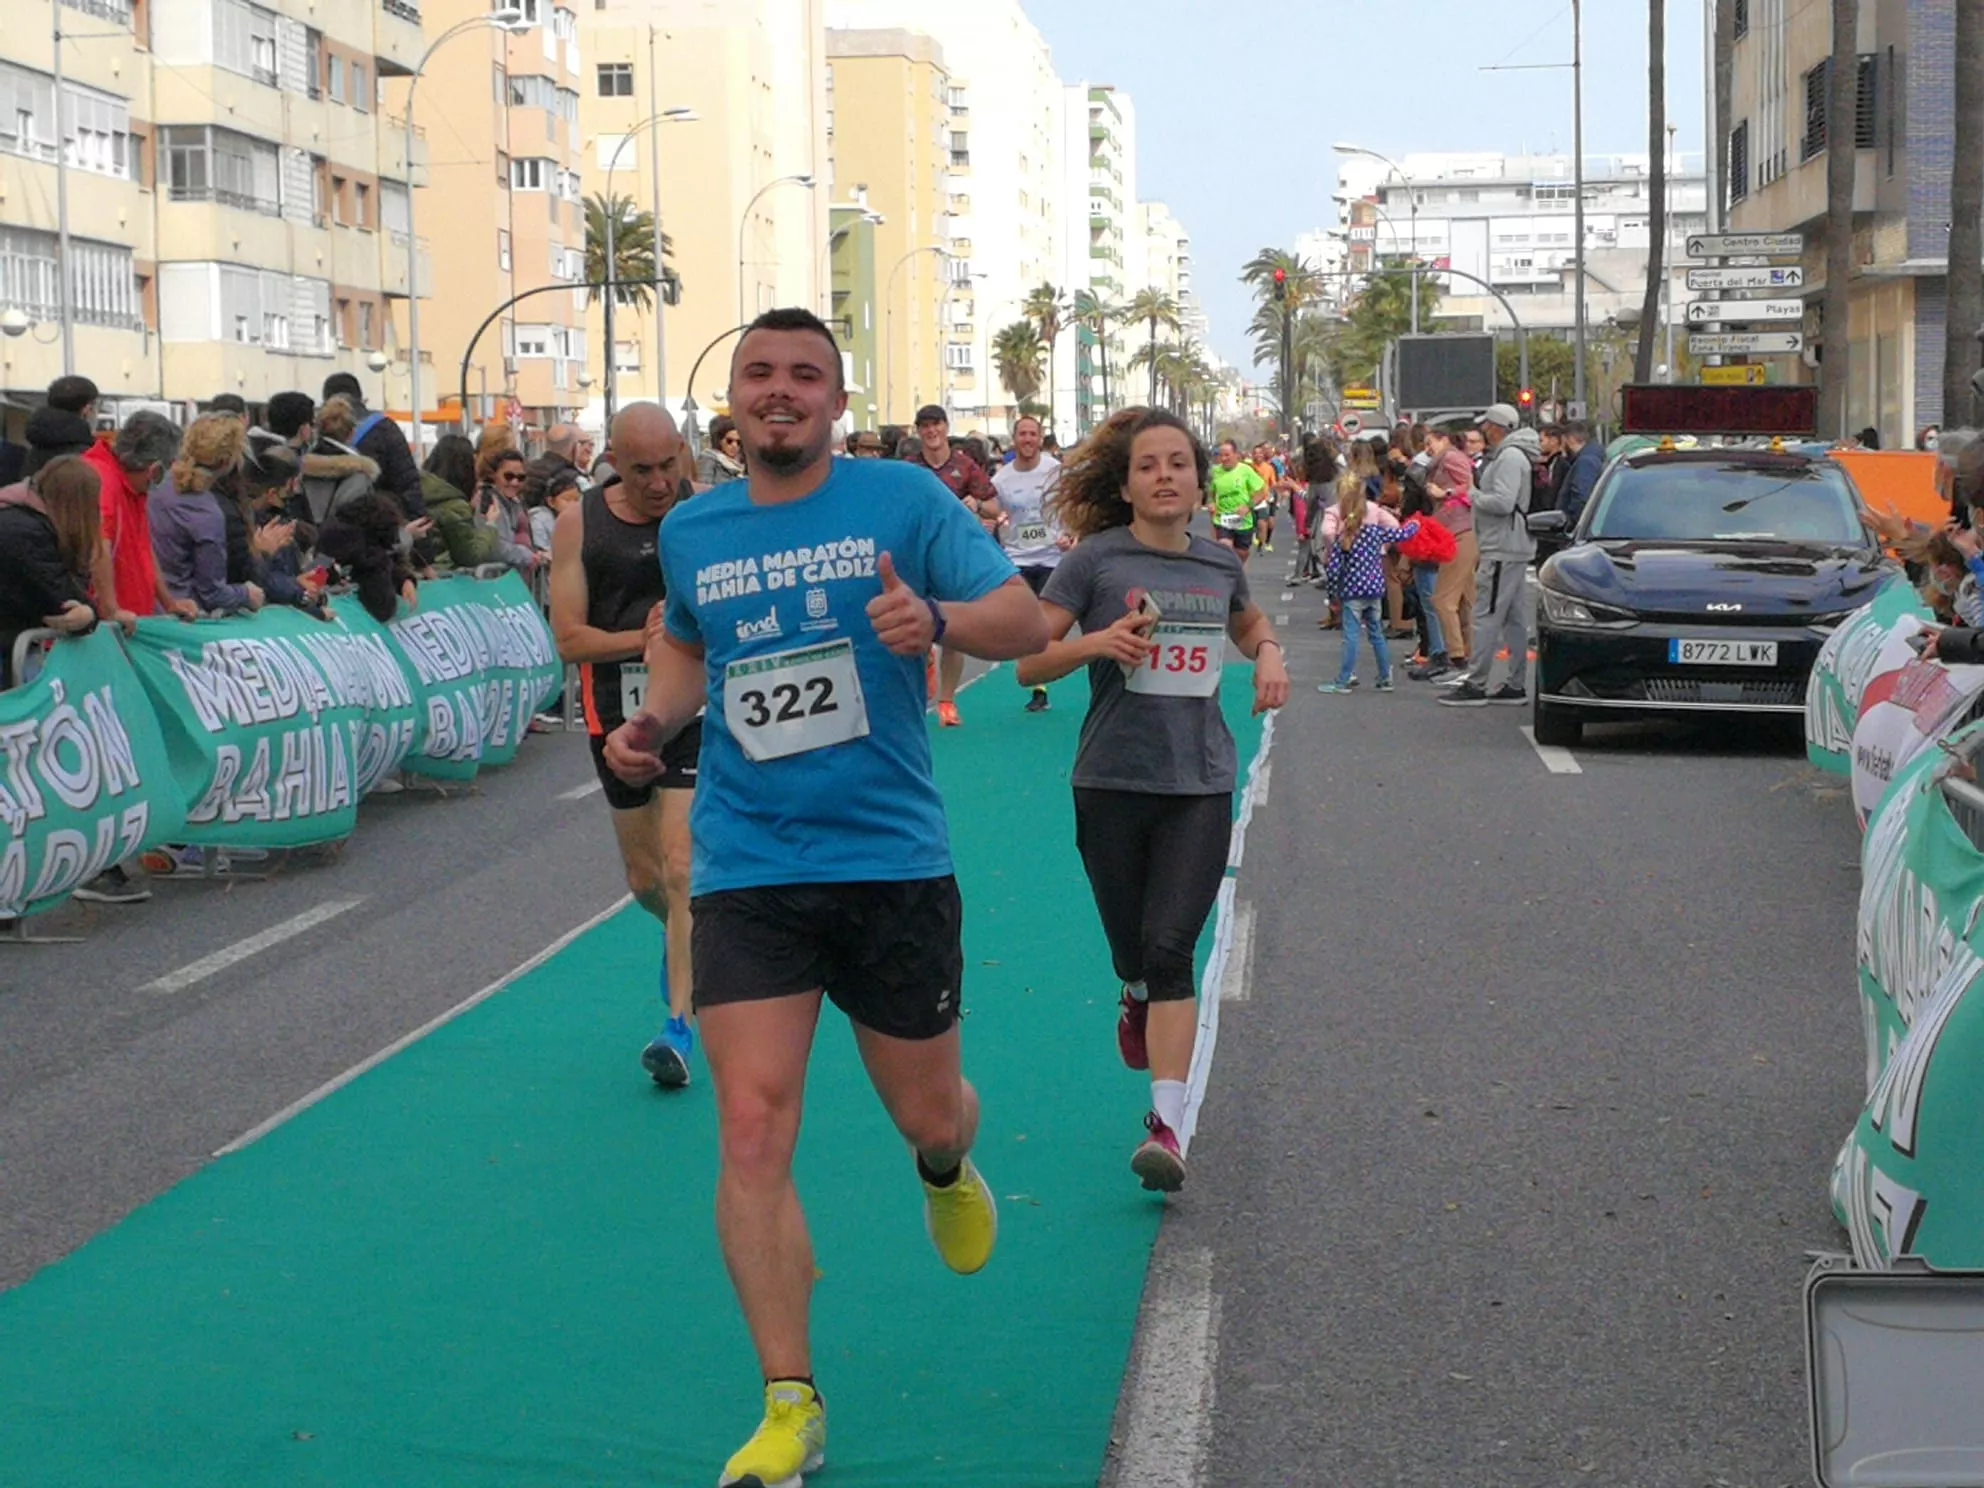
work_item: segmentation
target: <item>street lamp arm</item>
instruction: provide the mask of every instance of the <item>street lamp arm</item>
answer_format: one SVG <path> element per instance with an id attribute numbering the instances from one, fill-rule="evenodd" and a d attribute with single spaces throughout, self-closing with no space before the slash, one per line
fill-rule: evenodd
<path id="1" fill-rule="evenodd" d="M 502 302 L 484 319 L 470 338 L 462 358 L 459 377 L 460 401 L 464 422 L 467 422 L 468 373 L 475 349 L 483 333 L 507 311 L 523 300 L 542 294 L 579 289 L 594 290 L 614 290 L 620 283 L 632 282 L 609 279 L 579 283 L 558 282 L 533 288 L 519 293 Z M 607 356 L 611 358 L 612 352 L 608 347 Z"/>

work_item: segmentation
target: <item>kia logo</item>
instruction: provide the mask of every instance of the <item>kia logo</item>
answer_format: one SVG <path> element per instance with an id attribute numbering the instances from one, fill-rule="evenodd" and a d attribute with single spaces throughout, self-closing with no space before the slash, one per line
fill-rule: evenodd
<path id="1" fill-rule="evenodd" d="M 1740 612 L 1743 608 L 1742 603 L 1721 603 L 1711 602 L 1706 607 L 1709 612 Z"/>

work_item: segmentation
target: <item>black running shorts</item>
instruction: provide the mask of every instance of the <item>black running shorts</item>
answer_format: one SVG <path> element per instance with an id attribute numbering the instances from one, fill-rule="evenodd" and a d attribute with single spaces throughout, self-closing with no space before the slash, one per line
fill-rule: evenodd
<path id="1" fill-rule="evenodd" d="M 1053 567 L 1042 565 L 1030 565 L 1019 569 L 1020 575 L 1036 597 L 1040 595 L 1046 583 L 1054 571 Z"/>
<path id="2" fill-rule="evenodd" d="M 697 1008 L 799 995 L 822 989 L 853 1022 L 883 1035 L 909 1040 L 931 1039 L 947 1032 L 958 1022 L 963 961 L 961 942 L 962 903 L 954 876 L 935 879 L 764 887 L 713 892 L 692 899 L 694 1002 Z"/>
<path id="3" fill-rule="evenodd" d="M 1242 554 L 1246 553 L 1251 549 L 1254 539 L 1255 533 L 1253 528 L 1242 529 L 1222 528 L 1216 529 L 1216 536 Z"/>
<path id="4" fill-rule="evenodd" d="M 634 810 L 648 806 L 657 790 L 693 791 L 696 785 L 701 747 L 703 720 L 699 717 L 667 743 L 662 750 L 663 774 L 645 785 L 630 785 L 615 774 L 604 760 L 605 735 L 589 735 L 590 752 L 609 807 L 615 810 Z"/>

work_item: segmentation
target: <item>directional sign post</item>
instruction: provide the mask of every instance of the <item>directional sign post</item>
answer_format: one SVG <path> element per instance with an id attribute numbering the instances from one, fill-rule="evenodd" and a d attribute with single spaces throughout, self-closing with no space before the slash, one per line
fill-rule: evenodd
<path id="1" fill-rule="evenodd" d="M 1780 290 L 1802 288 L 1805 282 L 1803 267 L 1795 266 L 1774 267 L 1689 268 L 1686 277 L 1687 287 L 1692 291 L 1763 290 Z"/>
<path id="2" fill-rule="evenodd" d="M 1690 302 L 1686 308 L 1686 320 L 1691 325 L 1713 323 L 1802 320 L 1805 308 L 1801 300 L 1724 300 Z"/>
<path id="3" fill-rule="evenodd" d="M 1803 350 L 1805 338 L 1801 332 L 1739 332 L 1735 333 L 1689 334 L 1688 349 L 1693 355 L 1771 355 L 1794 354 Z"/>
<path id="4" fill-rule="evenodd" d="M 1686 241 L 1686 256 L 1700 259 L 1742 256 L 1782 257 L 1803 254 L 1804 236 L 1799 233 L 1754 233 L 1750 234 L 1701 234 L 1689 236 Z"/>

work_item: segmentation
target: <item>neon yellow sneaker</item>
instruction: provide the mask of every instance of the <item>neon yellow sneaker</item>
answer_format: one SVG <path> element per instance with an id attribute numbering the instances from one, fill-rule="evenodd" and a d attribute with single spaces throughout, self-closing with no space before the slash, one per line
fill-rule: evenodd
<path id="1" fill-rule="evenodd" d="M 941 1257 L 953 1272 L 970 1275 L 982 1269 L 989 1260 L 996 1243 L 998 1225 L 996 1201 L 990 1187 L 968 1157 L 963 1160 L 958 1178 L 950 1186 L 939 1188 L 926 1183 L 926 1227 Z"/>
<path id="2" fill-rule="evenodd" d="M 814 1388 L 798 1381 L 775 1381 L 767 1384 L 765 1418 L 751 1438 L 729 1461 L 719 1482 L 719 1488 L 803 1488 L 803 1475 L 823 1467 L 826 1430 L 824 1406 Z"/>

